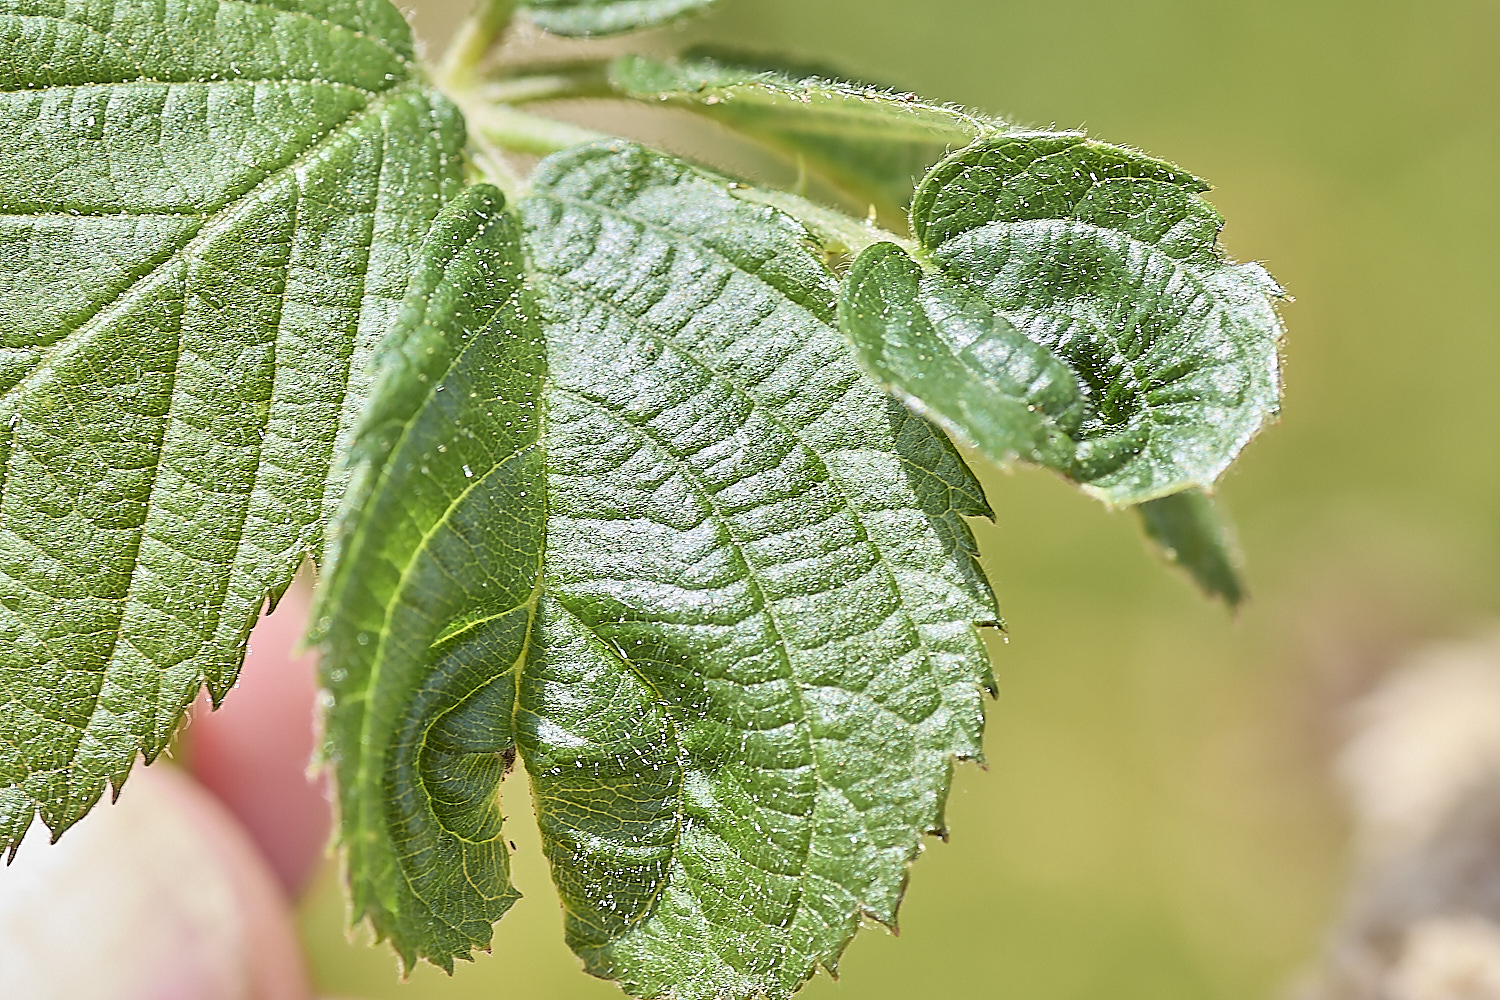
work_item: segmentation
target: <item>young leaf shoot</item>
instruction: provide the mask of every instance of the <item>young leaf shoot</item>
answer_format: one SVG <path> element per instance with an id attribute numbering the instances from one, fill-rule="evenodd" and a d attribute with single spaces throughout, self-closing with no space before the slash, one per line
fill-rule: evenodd
<path id="1" fill-rule="evenodd" d="M 329 697 L 324 730 L 353 910 L 409 964 L 469 958 L 515 901 L 499 788 L 512 765 L 524 765 L 571 945 L 589 971 L 644 999 L 785 998 L 838 959 L 865 917 L 891 926 L 923 836 L 940 831 L 954 761 L 979 758 L 990 669 L 978 627 L 1000 622 L 966 518 L 992 516 L 981 487 L 948 435 L 987 460 L 1043 465 L 1111 505 L 1136 507 L 1152 541 L 1230 606 L 1243 595 L 1233 543 L 1208 494 L 1237 453 L 1278 411 L 1279 288 L 1260 267 L 1225 260 L 1204 183 L 1170 164 L 1074 133 L 1039 132 L 780 61 L 691 53 L 506 64 L 495 56 L 514 14 L 547 34 L 588 38 L 656 26 L 709 7 L 707 0 L 484 0 L 437 68 L 420 65 L 402 15 L 388 0 L 124 0 L 102 7 L 0 0 L 0 460 L 0 847 L 13 853 L 36 814 L 59 835 L 144 758 L 159 755 L 201 686 L 219 701 L 233 685 L 251 624 L 306 557 L 322 572 L 313 632 Z M 707 117 L 819 174 L 853 214 L 523 108 L 558 98 L 673 104 Z"/>

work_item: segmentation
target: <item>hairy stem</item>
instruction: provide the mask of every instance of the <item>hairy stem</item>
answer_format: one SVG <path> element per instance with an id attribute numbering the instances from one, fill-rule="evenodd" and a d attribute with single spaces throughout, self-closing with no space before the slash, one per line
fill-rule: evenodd
<path id="1" fill-rule="evenodd" d="M 478 0 L 474 9 L 461 25 L 447 48 L 437 69 L 437 80 L 443 88 L 451 92 L 471 88 L 477 76 L 480 64 L 510 23 L 517 0 Z"/>
<path id="2" fill-rule="evenodd" d="M 593 61 L 548 67 L 542 72 L 495 78 L 474 87 L 475 97 L 493 104 L 520 104 L 544 101 L 618 96 L 609 82 L 606 62 Z"/>
<path id="3" fill-rule="evenodd" d="M 510 106 L 489 104 L 479 100 L 467 100 L 459 102 L 472 128 L 486 141 L 499 148 L 513 152 L 541 155 L 553 153 L 576 145 L 614 137 L 607 133 L 518 110 Z"/>

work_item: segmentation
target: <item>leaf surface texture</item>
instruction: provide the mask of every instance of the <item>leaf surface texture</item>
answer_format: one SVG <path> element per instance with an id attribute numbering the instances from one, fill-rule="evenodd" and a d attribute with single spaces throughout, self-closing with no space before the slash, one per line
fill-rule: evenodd
<path id="1" fill-rule="evenodd" d="M 511 736 L 530 776 L 545 849 L 564 903 L 567 938 L 590 970 L 645 998 L 787 997 L 820 965 L 832 968 L 863 914 L 893 924 L 907 869 L 925 833 L 939 829 L 953 760 L 979 754 L 988 666 L 974 623 L 995 617 L 964 516 L 988 513 L 977 484 L 943 436 L 863 377 L 833 325 L 837 287 L 802 227 L 775 209 L 737 199 L 726 181 L 633 145 L 588 146 L 544 160 L 518 213 L 546 346 L 542 444 L 546 493 L 505 502 L 514 522 L 545 515 L 545 554 L 523 659 L 491 655 L 489 671 L 515 678 Z M 450 731 L 403 692 L 437 683 L 451 646 L 519 607 L 532 550 L 481 538 L 470 566 L 451 568 L 440 611 L 418 629 L 396 622 L 395 571 L 339 570 L 360 583 L 358 622 L 330 634 L 333 660 L 369 663 L 339 702 L 411 705 L 404 721 L 358 749 L 394 761 L 430 752 L 399 734 Z M 462 542 L 462 517 L 403 527 L 412 489 L 383 479 L 355 501 L 361 531 L 400 566 L 418 539 L 434 550 Z M 501 323 L 465 341 L 474 366 L 520 372 L 492 362 L 504 344 L 532 342 Z M 436 865 L 456 884 L 464 869 L 455 846 L 431 855 L 392 851 L 397 867 L 415 877 Z M 440 954 L 443 928 L 428 936 L 419 916 L 395 921 L 405 953 Z M 440 496 L 462 489 L 456 458 L 441 466 L 412 454 Z M 399 806 L 344 802 L 385 827 L 368 838 L 396 842 Z M 433 367 L 424 407 L 463 387 Z M 454 420 L 485 438 L 477 402 L 455 404 Z M 366 783 L 352 794 L 415 801 L 416 792 Z M 445 758 L 429 789 L 467 772 L 460 758 Z M 335 755 L 355 753 L 353 729 L 332 729 Z M 511 587 L 478 586 L 478 569 L 515 576 Z"/>
<path id="2" fill-rule="evenodd" d="M 356 446 L 358 466 L 336 538 L 338 552 L 316 616 L 327 653 L 322 664 L 324 682 L 335 698 L 328 714 L 326 755 L 335 768 L 353 911 L 394 943 L 408 968 L 420 956 L 452 969 L 452 957 L 488 943 L 492 925 L 515 900 L 497 802 L 499 783 L 514 751 L 513 714 L 539 597 L 545 529 L 545 474 L 541 435 L 545 352 L 539 320 L 524 291 L 519 232 L 496 189 L 480 184 L 451 202 L 428 236 L 396 327 L 380 355 L 380 376 Z"/>
<path id="3" fill-rule="evenodd" d="M 319 552 L 325 519 L 345 490 L 334 469 L 364 396 L 366 361 L 403 295 L 412 252 L 446 197 L 458 190 L 463 129 L 456 111 L 416 79 L 409 30 L 387 0 L 82 4 L 52 0 L 5 0 L 0 7 L 0 252 L 0 845 L 16 845 L 37 811 L 58 832 L 88 811 L 107 781 L 119 786 L 138 753 L 158 754 L 202 683 L 220 698 L 234 681 L 251 623 L 304 557 Z"/>
<path id="4" fill-rule="evenodd" d="M 1011 133 L 991 136 L 943 160 L 923 181 L 912 203 L 911 220 L 921 263 L 890 242 L 866 249 L 854 264 L 841 301 L 841 324 L 868 370 L 901 397 L 998 462 L 1019 458 L 1060 471 L 1109 504 L 1136 504 L 1188 489 L 1209 489 L 1243 446 L 1276 413 L 1279 396 L 1278 351 L 1282 330 L 1273 305 L 1282 292 L 1260 266 L 1226 261 L 1215 243 L 1223 220 L 1199 195 L 1207 185 L 1167 163 L 1069 133 Z"/>

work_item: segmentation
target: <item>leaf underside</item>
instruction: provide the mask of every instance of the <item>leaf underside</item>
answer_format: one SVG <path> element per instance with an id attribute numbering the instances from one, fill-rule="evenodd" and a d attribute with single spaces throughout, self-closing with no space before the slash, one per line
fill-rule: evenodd
<path id="1" fill-rule="evenodd" d="M 955 109 L 918 100 L 914 96 L 849 81 L 795 76 L 787 72 L 726 63 L 723 59 L 690 59 L 668 63 L 641 56 L 624 56 L 611 66 L 611 82 L 620 91 L 641 100 L 656 100 L 684 107 L 754 138 L 810 167 L 838 188 L 870 204 L 885 215 L 898 216 L 909 205 L 916 182 L 942 157 L 1005 125 Z"/>
<path id="2" fill-rule="evenodd" d="M 484 905 L 502 909 L 512 890 L 502 878 L 475 880 L 455 836 L 473 819 L 448 809 L 448 790 L 483 773 L 487 796 L 509 751 L 524 758 L 571 945 L 591 970 L 646 998 L 788 997 L 819 965 L 832 969 L 863 914 L 893 924 L 907 869 L 925 833 L 939 829 L 953 759 L 978 755 L 989 667 L 973 623 L 995 617 L 963 516 L 988 513 L 977 485 L 946 439 L 862 377 L 833 325 L 837 286 L 800 226 L 776 210 L 737 199 L 726 182 L 630 144 L 599 144 L 544 160 L 518 212 L 547 355 L 540 415 L 509 356 L 535 341 L 529 304 L 450 315 L 438 306 L 498 294 L 475 285 L 471 264 L 446 268 L 447 291 L 407 302 L 454 351 L 405 350 L 414 361 L 378 395 L 364 471 L 359 474 L 329 607 L 327 677 L 338 696 L 329 748 L 340 769 L 351 877 L 365 906 L 378 885 L 397 885 L 380 925 L 403 953 L 444 963 L 489 940 Z M 524 501 L 493 457 L 541 454 L 546 496 L 527 475 Z M 447 419 L 469 431 L 442 451 L 433 429 Z M 450 550 L 487 571 L 436 572 Z M 499 507 L 512 527 L 490 531 L 478 513 Z M 545 557 L 538 572 L 533 544 L 545 516 Z M 478 389 L 469 372 L 489 373 L 496 385 Z"/>
<path id="3" fill-rule="evenodd" d="M 137 0 L 94 6 L 52 0 L 3 0 L 0 11 L 0 258 L 0 733 L 0 846 L 15 847 L 37 812 L 58 833 L 88 811 L 108 781 L 118 787 L 138 754 L 157 755 L 202 683 L 219 699 L 234 681 L 250 626 L 270 595 L 280 594 L 300 560 L 319 551 L 324 521 L 345 490 L 332 472 L 363 402 L 366 361 L 404 293 L 412 251 L 445 200 L 461 185 L 462 124 L 454 108 L 416 81 L 409 30 L 387 2 L 256 3 L 198 0 L 164 6 Z"/>
<path id="4" fill-rule="evenodd" d="M 924 264 L 889 242 L 868 248 L 855 262 L 843 292 L 840 321 L 867 370 L 905 400 L 999 463 L 1019 458 L 1061 472 L 1109 504 L 1136 504 L 1190 489 L 1209 489 L 1247 441 L 1276 413 L 1279 394 L 1278 351 L 1282 330 L 1273 305 L 1282 292 L 1258 265 L 1229 263 L 1215 245 L 1223 219 L 1200 197 L 1204 183 L 1161 161 L 1069 133 L 1010 133 L 991 136 L 943 161 L 924 179 L 913 201 L 911 220 Z"/>
<path id="5" fill-rule="evenodd" d="M 1208 597 L 1221 599 L 1231 608 L 1237 607 L 1246 597 L 1239 575 L 1239 557 L 1226 519 L 1217 511 L 1213 500 L 1200 490 L 1189 490 L 1143 503 L 1136 508 L 1148 538 L 1157 545 L 1165 558 L 1188 573 Z"/>
<path id="6" fill-rule="evenodd" d="M 395 943 L 408 967 L 418 954 L 451 968 L 451 958 L 489 940 L 491 926 L 519 896 L 510 885 L 497 796 L 513 737 L 514 695 L 537 604 L 546 515 L 540 405 L 545 356 L 540 323 L 523 290 L 519 232 L 494 188 L 476 185 L 450 203 L 423 245 L 404 308 L 378 359 L 381 374 L 356 444 L 357 466 L 316 617 L 327 652 L 320 667 L 335 701 L 326 718 L 327 758 L 335 769 L 353 912 Z"/>
<path id="7" fill-rule="evenodd" d="M 607 36 L 657 26 L 706 9 L 716 0 L 522 0 L 521 5 L 530 20 L 547 32 L 564 36 Z"/>

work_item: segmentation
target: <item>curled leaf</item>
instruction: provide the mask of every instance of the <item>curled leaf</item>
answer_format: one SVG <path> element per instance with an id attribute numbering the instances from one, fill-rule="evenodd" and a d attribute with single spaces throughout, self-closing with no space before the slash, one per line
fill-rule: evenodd
<path id="1" fill-rule="evenodd" d="M 706 58 L 664 62 L 641 56 L 625 56 L 613 64 L 610 77 L 616 88 L 637 99 L 663 101 L 692 110 L 794 157 L 841 188 L 888 213 L 900 213 L 910 202 L 915 184 L 932 165 L 952 151 L 1003 125 L 953 108 L 920 100 L 914 96 L 856 82 L 796 74 L 783 67 L 765 68 Z"/>
<path id="2" fill-rule="evenodd" d="M 531 640 L 541 581 L 546 482 L 541 443 L 545 351 L 538 319 L 523 287 L 519 233 L 497 190 L 481 184 L 452 201 L 424 241 L 402 311 L 381 355 L 381 372 L 356 448 L 360 460 L 337 535 L 337 554 L 318 609 L 324 685 L 332 692 L 325 754 L 337 777 L 341 833 L 355 917 L 368 918 L 379 936 L 390 939 L 408 967 L 420 956 L 452 970 L 452 960 L 488 943 L 492 925 L 519 896 L 512 886 L 497 797 L 500 780 L 516 745 L 513 717 L 517 688 Z"/>
<path id="3" fill-rule="evenodd" d="M 891 244 L 870 247 L 857 259 L 841 301 L 841 325 L 871 374 L 997 462 L 1018 458 L 1060 471 L 1109 504 L 1134 504 L 1193 488 L 1208 490 L 1249 439 L 1276 413 L 1279 393 L 1278 356 L 1281 328 L 1272 303 L 1282 292 L 1259 265 L 1229 263 L 1216 246 L 1222 219 L 1200 196 L 1205 184 L 1163 161 L 1068 133 L 1009 133 L 989 137 L 939 163 L 919 186 L 910 215 L 922 266 Z"/>

